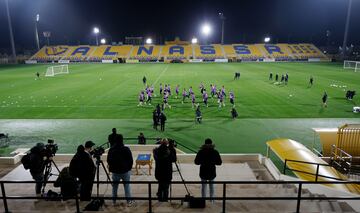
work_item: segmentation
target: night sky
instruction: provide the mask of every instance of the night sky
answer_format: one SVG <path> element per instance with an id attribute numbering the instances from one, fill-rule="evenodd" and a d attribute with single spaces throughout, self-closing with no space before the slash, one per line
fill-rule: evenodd
<path id="1" fill-rule="evenodd" d="M 97 25 L 101 31 L 100 37 L 105 37 L 109 41 L 123 41 L 125 36 L 151 36 L 159 42 L 166 40 L 173 40 L 176 35 L 185 40 L 190 40 L 194 35 L 201 40 L 200 27 L 204 22 L 211 24 L 213 31 L 209 39 L 213 43 L 220 43 L 221 22 L 218 17 L 218 12 L 223 12 L 227 19 L 225 23 L 225 43 L 251 43 L 262 42 L 265 35 L 270 35 L 273 42 L 312 42 L 318 45 L 326 45 L 326 30 L 331 30 L 330 41 L 336 46 L 342 45 L 347 8 L 349 0 L 217 0 L 205 1 L 185 0 L 159 1 L 87 0 L 9 0 L 16 46 L 22 48 L 35 48 L 35 36 L 34 29 L 36 13 L 40 14 L 39 28 L 41 43 L 45 44 L 45 40 L 42 34 L 43 31 L 52 31 L 51 44 L 85 44 L 94 43 L 94 37 L 92 33 L 92 28 Z M 360 44 L 360 0 L 353 0 L 352 12 L 349 35 L 349 44 Z M 4 0 L 0 0 L 0 49 L 10 48 L 9 34 Z"/>

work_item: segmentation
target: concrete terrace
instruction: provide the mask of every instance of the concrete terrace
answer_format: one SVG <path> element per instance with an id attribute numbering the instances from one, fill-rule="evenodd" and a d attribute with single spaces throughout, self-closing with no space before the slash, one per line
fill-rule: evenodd
<path id="1" fill-rule="evenodd" d="M 248 181 L 277 180 L 276 175 L 272 175 L 264 162 L 262 155 L 252 155 L 222 155 L 224 163 L 217 168 L 217 181 Z M 227 196 L 252 197 L 297 197 L 297 186 L 290 184 L 269 185 L 251 184 L 242 185 L 228 184 L 226 190 Z M 226 201 L 226 212 L 294 212 L 296 209 L 296 201 L 274 200 L 254 200 L 252 201 L 246 200 L 240 201 Z M 8 200 L 9 210 L 13 212 L 72 212 L 76 211 L 75 200 L 64 201 Z M 174 201 L 166 203 L 160 203 L 155 200 L 152 202 L 153 212 L 222 212 L 222 201 L 208 202 L 205 209 L 193 209 L 187 208 L 187 204 L 181 205 L 180 201 Z M 335 201 L 309 201 L 303 200 L 301 203 L 301 212 L 357 212 L 348 203 Z M 191 162 L 193 162 L 194 155 L 182 154 L 178 153 L 179 166 L 183 176 L 186 181 L 200 181 L 198 174 L 199 168 Z M 118 205 L 114 206 L 107 200 L 102 212 L 148 212 L 148 201 L 136 201 L 136 205 L 131 207 L 127 207 L 125 201 L 118 201 Z M 7 196 L 34 196 L 34 184 L 7 184 L 5 187 Z M 18 165 L 13 169 L 14 165 L 8 165 L 8 173 L 1 178 L 1 180 L 22 181 L 32 180 L 29 172 L 23 169 L 22 165 Z M 135 169 L 132 170 L 132 181 L 155 181 L 154 172 L 154 167 L 149 177 L 147 167 L 143 167 L 140 171 L 140 175 L 135 175 Z M 132 197 L 144 197 L 148 196 L 148 187 L 145 183 L 144 185 L 132 185 Z M 73 155 L 56 155 L 55 160 L 60 170 L 67 165 Z M 184 186 L 182 184 L 172 185 L 172 197 L 183 197 L 186 193 Z M 139 153 L 150 153 L 154 146 L 132 146 L 134 157 Z M 201 188 L 200 184 L 189 184 L 188 187 L 192 195 L 199 197 L 201 193 Z M 102 184 L 99 189 L 100 195 L 111 196 L 111 185 L 107 184 Z M 320 197 L 325 195 L 319 193 L 315 193 L 307 189 L 302 190 L 303 197 Z M 215 187 L 216 192 L 216 196 L 221 197 L 223 192 L 222 184 Z M 106 181 L 105 171 L 100 167 L 100 181 Z M 173 175 L 173 181 L 181 181 L 179 173 L 175 171 Z M 157 184 L 152 185 L 152 196 L 156 198 Z M 47 184 L 46 191 L 50 189 L 58 192 L 60 188 L 54 188 L 51 184 Z M 123 188 L 120 184 L 118 194 L 119 197 L 124 196 Z M 81 211 L 88 202 L 80 202 Z M 93 195 L 96 196 L 96 185 L 93 186 Z M 3 211 L 3 204 L 1 201 L 0 208 Z M 52 176 L 50 180 L 55 180 L 56 176 Z M 105 160 L 106 153 L 102 156 Z M 338 196 L 343 195 L 339 192 Z"/>

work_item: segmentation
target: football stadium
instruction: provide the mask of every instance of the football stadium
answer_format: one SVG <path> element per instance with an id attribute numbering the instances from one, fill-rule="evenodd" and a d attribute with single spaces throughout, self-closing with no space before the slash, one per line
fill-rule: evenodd
<path id="1" fill-rule="evenodd" d="M 359 2 L 355 0 L 311 1 L 270 1 L 263 4 L 258 0 L 253 2 L 209 1 L 179 4 L 177 9 L 165 2 L 139 7 L 138 3 L 110 1 L 104 5 L 92 0 L 75 2 L 35 0 L 32 4 L 23 0 L 6 0 L 0 3 L 1 16 L 0 43 L 0 172 L 1 197 L 0 210 L 6 212 L 81 212 L 91 211 L 116 212 L 360 212 L 360 96 L 360 29 Z"/>

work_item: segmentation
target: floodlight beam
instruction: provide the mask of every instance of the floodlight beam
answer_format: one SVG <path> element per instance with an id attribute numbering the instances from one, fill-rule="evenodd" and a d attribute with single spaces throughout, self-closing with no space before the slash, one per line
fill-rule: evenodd
<path id="1" fill-rule="evenodd" d="M 10 38 L 11 45 L 12 51 L 12 59 L 14 63 L 18 63 L 16 61 L 16 55 L 14 39 L 12 27 L 10 12 L 9 8 L 9 4 L 8 0 L 5 0 L 6 9 L 8 22 Z"/>
<path id="2" fill-rule="evenodd" d="M 348 36 L 349 25 L 350 21 L 351 12 L 352 4 L 352 0 L 349 0 L 348 10 L 347 11 L 347 15 L 345 29 L 344 35 L 343 46 L 343 51 L 342 56 L 345 57 L 346 53 L 346 48 Z"/>

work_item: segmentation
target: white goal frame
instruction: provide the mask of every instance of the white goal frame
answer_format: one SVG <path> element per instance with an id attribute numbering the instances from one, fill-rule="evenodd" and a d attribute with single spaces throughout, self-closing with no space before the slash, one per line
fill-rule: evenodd
<path id="1" fill-rule="evenodd" d="M 346 69 L 353 69 L 355 72 L 360 71 L 360 61 L 352 61 L 344 60 L 343 68 Z"/>
<path id="2" fill-rule="evenodd" d="M 57 66 L 52 66 L 47 68 L 45 75 L 47 77 L 52 77 L 59 74 L 68 74 L 69 72 L 69 70 L 68 65 L 59 65 Z"/>

